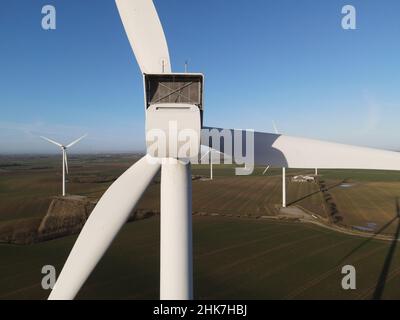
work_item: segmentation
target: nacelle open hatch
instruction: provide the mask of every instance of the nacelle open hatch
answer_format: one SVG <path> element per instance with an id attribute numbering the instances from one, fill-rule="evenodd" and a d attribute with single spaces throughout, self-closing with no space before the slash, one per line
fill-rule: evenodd
<path id="1" fill-rule="evenodd" d="M 201 74 L 184 73 L 182 74 L 145 74 L 144 77 L 146 104 L 147 109 L 150 105 L 157 104 L 189 104 L 198 106 L 201 112 L 203 111 L 203 90 L 204 76 Z"/>

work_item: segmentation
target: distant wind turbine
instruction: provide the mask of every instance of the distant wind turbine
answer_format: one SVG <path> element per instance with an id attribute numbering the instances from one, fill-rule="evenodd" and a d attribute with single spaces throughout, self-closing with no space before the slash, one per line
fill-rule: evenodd
<path id="1" fill-rule="evenodd" d="M 88 135 L 85 135 L 65 146 L 60 143 L 57 142 L 48 138 L 41 136 L 41 138 L 61 148 L 63 157 L 62 169 L 62 196 L 65 197 L 66 193 L 66 184 L 65 173 L 69 174 L 68 164 L 67 153 L 67 149 L 71 147 L 79 142 Z"/>
<path id="2" fill-rule="evenodd" d="M 279 134 L 279 132 L 276 125 L 275 121 L 272 121 L 273 126 L 275 134 Z"/>
<path id="3" fill-rule="evenodd" d="M 207 152 L 201 157 L 200 162 L 209 155 L 210 155 L 210 180 L 213 180 L 213 154 L 217 153 L 217 154 L 221 155 L 222 153 L 214 149 L 210 148 L 206 148 Z M 201 146 L 204 151 L 205 147 L 203 146 Z"/>

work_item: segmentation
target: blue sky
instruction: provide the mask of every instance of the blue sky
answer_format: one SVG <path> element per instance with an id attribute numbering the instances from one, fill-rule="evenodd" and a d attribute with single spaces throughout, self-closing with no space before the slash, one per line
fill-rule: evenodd
<path id="1" fill-rule="evenodd" d="M 183 71 L 185 60 L 189 60 L 189 71 L 204 73 L 206 78 L 205 105 L 205 125 L 231 128 L 247 128 L 272 132 L 272 121 L 276 122 L 281 133 L 373 147 L 400 149 L 398 123 L 400 116 L 400 4 L 398 0 L 327 1 L 313 0 L 229 0 L 155 0 L 168 42 L 174 72 Z M 45 0 L 2 0 L 0 17 L 0 153 L 25 153 L 58 152 L 54 148 L 39 139 L 38 135 L 45 135 L 66 143 L 86 133 L 90 136 L 73 150 L 76 152 L 101 152 L 144 151 L 144 113 L 142 79 L 113 0 Z M 41 9 L 44 4 L 54 5 L 57 10 L 57 30 L 45 32 L 41 27 Z M 341 29 L 342 7 L 347 4 L 355 6 L 357 13 L 357 30 L 345 30 Z"/>

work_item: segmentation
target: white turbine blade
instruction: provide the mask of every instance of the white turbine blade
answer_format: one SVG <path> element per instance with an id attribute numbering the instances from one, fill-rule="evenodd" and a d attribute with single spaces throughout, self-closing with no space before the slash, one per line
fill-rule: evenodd
<path id="1" fill-rule="evenodd" d="M 265 170 L 263 171 L 262 175 L 265 175 L 268 170 L 269 170 L 270 166 L 267 166 Z"/>
<path id="2" fill-rule="evenodd" d="M 76 144 L 86 137 L 87 137 L 87 134 L 85 134 L 85 135 L 72 142 L 68 145 L 67 144 L 66 148 L 69 148 Z"/>
<path id="3" fill-rule="evenodd" d="M 67 152 L 65 152 L 65 165 L 66 173 L 69 174 L 68 161 Z"/>
<path id="4" fill-rule="evenodd" d="M 200 160 L 201 161 L 207 156 L 209 155 L 211 151 L 209 151 L 203 155 Z"/>
<path id="5" fill-rule="evenodd" d="M 110 245 L 115 237 L 126 221 L 154 177 L 158 172 L 160 168 L 160 164 L 154 159 L 147 156 L 136 163 L 121 176 L 118 180 L 113 183 L 100 200 L 90 216 L 79 236 L 50 295 L 49 299 L 54 300 L 68 300 L 74 298 Z"/>
<path id="6" fill-rule="evenodd" d="M 210 152 L 211 150 L 212 149 L 208 146 L 202 145 L 200 147 L 200 154 L 201 156 L 206 154 Z"/>
<path id="7" fill-rule="evenodd" d="M 224 153 L 220 152 L 220 151 L 210 147 L 202 144 L 201 147 L 200 151 L 201 155 L 206 155 L 212 152 L 212 153 L 222 155 L 224 155 Z"/>
<path id="8" fill-rule="evenodd" d="M 201 145 L 200 148 L 200 162 L 207 156 L 209 155 L 212 149 L 211 148 L 207 146 Z"/>
<path id="9" fill-rule="evenodd" d="M 325 169 L 361 169 L 384 170 L 400 170 L 400 153 L 398 152 L 361 147 L 309 139 L 257 132 L 248 132 L 254 135 L 254 165 L 267 165 L 290 168 L 299 168 L 312 169 L 316 168 Z M 241 141 L 241 145 L 234 145 L 234 149 L 251 150 L 252 146 L 246 146 L 246 139 L 236 139 Z M 245 137 L 246 131 L 237 131 Z"/>
<path id="10" fill-rule="evenodd" d="M 276 125 L 275 121 L 272 121 L 273 126 L 275 134 L 279 134 L 279 132 Z"/>
<path id="11" fill-rule="evenodd" d="M 130 43 L 142 73 L 171 73 L 171 66 L 168 48 L 164 32 L 156 10 L 152 0 L 116 0 L 116 4 L 122 21 Z"/>
<path id="12" fill-rule="evenodd" d="M 212 160 L 215 155 L 221 156 L 228 157 L 228 156 L 221 152 L 215 149 L 208 147 L 210 146 L 201 145 L 201 154 L 200 162 L 210 154 L 211 154 L 210 157 Z"/>
<path id="13" fill-rule="evenodd" d="M 60 147 L 63 147 L 63 145 L 55 141 L 50 139 L 43 136 L 40 136 L 41 138 L 51 143 Z"/>

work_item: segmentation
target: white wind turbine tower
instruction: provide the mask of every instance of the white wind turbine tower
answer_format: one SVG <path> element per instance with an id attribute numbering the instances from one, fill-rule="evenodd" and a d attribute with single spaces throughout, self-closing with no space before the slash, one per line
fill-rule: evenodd
<path id="1" fill-rule="evenodd" d="M 66 174 L 69 174 L 68 162 L 67 153 L 67 149 L 68 149 L 79 142 L 88 135 L 85 135 L 65 146 L 51 139 L 41 136 L 41 138 L 61 148 L 62 154 L 62 196 L 65 197 L 66 193 Z"/>
<path id="2" fill-rule="evenodd" d="M 282 207 L 285 208 L 286 208 L 286 168 L 284 167 L 282 167 Z M 272 121 L 274 131 L 276 135 L 279 135 L 279 132 L 276 125 L 275 121 Z M 267 166 L 263 173 L 264 176 L 266 172 L 267 172 L 270 167 L 271 166 Z"/>
<path id="3" fill-rule="evenodd" d="M 286 167 L 282 167 L 282 208 L 286 208 Z M 275 123 L 275 121 L 273 121 L 273 125 L 275 133 L 276 135 L 277 133 L 278 136 L 279 132 Z"/>
<path id="4" fill-rule="evenodd" d="M 205 157 L 209 156 L 210 160 L 210 180 L 213 180 L 213 150 L 210 148 L 206 153 L 200 160 L 201 162 Z"/>
<path id="5" fill-rule="evenodd" d="M 282 167 L 282 207 L 285 208 L 286 208 L 287 203 L 286 198 L 286 168 L 284 167 Z M 272 121 L 275 134 L 279 134 L 275 121 Z M 315 176 L 319 175 L 318 174 L 318 170 L 319 169 L 315 168 Z M 263 174 L 264 175 L 269 168 L 269 165 L 265 170 Z"/>
<path id="6" fill-rule="evenodd" d="M 187 129 L 200 133 L 203 108 L 202 100 L 203 76 L 199 74 L 172 74 L 168 49 L 163 30 L 152 0 L 116 0 L 117 6 L 130 42 L 144 77 L 145 98 L 147 155 L 136 163 L 114 182 L 99 201 L 86 223 L 77 240 L 50 295 L 49 299 L 73 299 L 79 291 L 126 221 L 155 175 L 161 170 L 161 225 L 160 248 L 160 299 L 193 299 L 192 274 L 191 166 L 187 160 L 197 158 L 200 150 L 200 138 L 195 139 L 187 153 L 181 154 L 176 151 L 176 146 L 181 146 L 182 142 L 179 137 L 187 133 Z M 400 153 L 292 137 L 259 132 L 245 131 L 255 136 L 253 141 L 236 140 L 233 148 L 247 147 L 254 152 L 254 164 L 293 168 L 331 168 L 400 170 Z M 202 140 L 206 146 L 212 147 L 205 136 L 208 132 L 204 126 Z M 164 133 L 165 139 L 155 139 L 155 131 Z M 216 149 L 225 153 L 226 148 Z M 172 133 L 171 127 L 179 132 Z M 219 132 L 223 129 L 213 128 Z M 157 147 L 152 143 L 158 141 Z"/>

